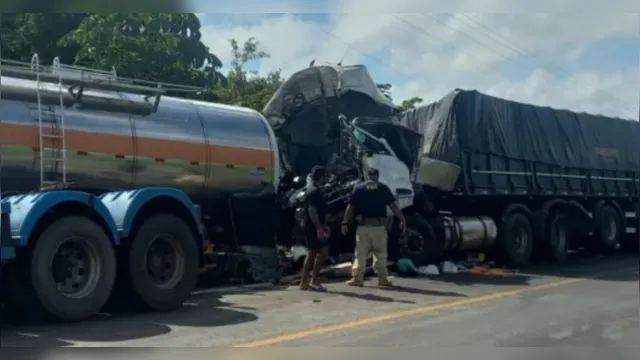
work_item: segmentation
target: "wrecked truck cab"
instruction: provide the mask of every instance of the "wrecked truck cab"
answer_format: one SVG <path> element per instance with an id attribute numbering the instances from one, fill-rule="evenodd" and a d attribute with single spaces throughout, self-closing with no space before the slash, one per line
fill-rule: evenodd
<path id="1" fill-rule="evenodd" d="M 296 176 L 306 176 L 314 165 L 322 165 L 328 167 L 344 148 L 341 114 L 350 120 L 359 117 L 374 117 L 388 121 L 398 113 L 398 109 L 379 90 L 365 66 L 359 65 L 350 66 L 323 65 L 307 68 L 296 72 L 281 85 L 262 111 L 276 134 L 278 145 L 289 170 Z"/>
<path id="2" fill-rule="evenodd" d="M 440 255 L 433 245 L 435 238 L 434 231 L 429 223 L 419 219 L 420 213 L 413 210 L 416 192 L 412 183 L 410 168 L 395 153 L 403 150 L 401 144 L 408 148 L 409 141 L 403 138 L 405 142 L 389 141 L 383 137 L 377 137 L 371 133 L 386 134 L 395 132 L 399 136 L 403 133 L 411 134 L 414 143 L 410 146 L 418 146 L 421 136 L 402 126 L 385 120 L 369 118 L 357 118 L 348 123 L 341 115 L 343 150 L 327 167 L 330 174 L 329 180 L 321 189 L 330 208 L 328 223 L 332 230 L 328 245 L 330 253 L 335 256 L 353 251 L 355 243 L 355 234 L 353 230 L 344 237 L 340 232 L 340 224 L 351 193 L 369 167 L 379 169 L 380 181 L 389 187 L 396 196 L 399 207 L 406 213 L 410 229 L 405 233 L 397 233 L 397 225 L 389 234 L 389 253 L 392 260 L 399 257 L 411 258 L 417 265 L 427 265 Z M 294 239 L 293 244 L 304 244 L 304 201 L 307 191 L 313 184 L 307 182 L 306 186 L 290 193 L 288 199 L 291 219 L 289 223 L 294 226 L 289 235 L 300 238 Z M 356 164 L 350 167 L 344 164 Z M 387 215 L 392 216 L 390 209 Z M 390 142 L 397 146 L 392 147 Z M 407 160 L 408 164 L 413 160 Z"/>
<path id="3" fill-rule="evenodd" d="M 407 248 L 413 248 L 411 257 L 415 264 L 421 264 L 434 256 L 427 254 L 432 248 L 423 244 L 434 238 L 422 222 L 412 220 L 420 215 L 414 211 L 414 198 L 416 194 L 412 181 L 415 159 L 421 147 L 421 134 L 394 121 L 399 109 L 381 93 L 365 66 L 348 66 L 327 65 L 312 67 L 296 72 L 281 85 L 262 111 L 276 134 L 283 166 L 287 173 L 286 189 L 282 193 L 282 207 L 278 243 L 285 246 L 305 243 L 302 219 L 304 214 L 303 203 L 306 187 L 293 180 L 296 176 L 306 177 L 314 165 L 323 165 L 331 175 L 330 181 L 321 189 L 330 207 L 331 236 L 328 241 L 330 254 L 335 255 L 353 252 L 355 240 L 354 230 L 343 237 L 340 230 L 340 220 L 346 208 L 350 194 L 367 169 L 373 167 L 379 169 L 381 181 L 391 188 L 414 228 L 409 235 L 410 239 L 400 242 L 400 236 L 390 236 L 390 254 L 407 253 Z"/>
<path id="4" fill-rule="evenodd" d="M 358 117 L 353 120 L 349 126 L 358 156 L 357 162 L 361 164 L 362 173 L 369 168 L 374 168 L 379 170 L 380 181 L 389 187 L 396 197 L 400 208 L 405 209 L 411 207 L 414 201 L 414 192 L 412 182 L 412 170 L 414 166 L 415 158 L 412 154 L 413 149 L 419 149 L 422 137 L 420 134 L 402 125 L 386 120 L 367 117 Z M 388 215 L 392 215 L 389 209 Z"/>

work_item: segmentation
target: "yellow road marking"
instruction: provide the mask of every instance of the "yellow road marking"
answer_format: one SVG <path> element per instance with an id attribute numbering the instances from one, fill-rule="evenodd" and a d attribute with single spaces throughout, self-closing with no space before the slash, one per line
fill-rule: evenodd
<path id="1" fill-rule="evenodd" d="M 311 329 L 283 334 L 276 336 L 259 340 L 251 341 L 234 345 L 231 347 L 260 347 L 274 345 L 301 339 L 316 336 L 332 333 L 339 331 L 377 324 L 380 323 L 442 310 L 447 310 L 458 307 L 471 305 L 479 303 L 493 301 L 515 296 L 523 293 L 557 287 L 588 280 L 584 278 L 573 278 L 520 288 L 509 291 L 500 292 L 464 299 L 444 302 L 411 309 L 394 312 L 359 320 L 319 327 Z"/>

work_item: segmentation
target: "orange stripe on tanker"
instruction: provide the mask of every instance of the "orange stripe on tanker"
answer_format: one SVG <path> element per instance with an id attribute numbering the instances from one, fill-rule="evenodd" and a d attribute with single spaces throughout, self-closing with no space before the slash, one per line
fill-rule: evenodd
<path id="1" fill-rule="evenodd" d="M 87 153 L 99 153 L 115 155 L 146 157 L 155 159 L 180 160 L 191 163 L 214 163 L 261 168 L 274 168 L 273 151 L 267 150 L 233 147 L 229 146 L 199 144 L 177 141 L 136 137 L 136 147 L 134 148 L 134 136 L 103 133 L 94 133 L 69 129 L 65 129 L 66 148 L 73 151 Z M 39 139 L 37 125 L 22 125 L 2 123 L 0 127 L 0 145 L 21 146 L 39 149 Z M 59 146 L 52 143 L 51 147 Z"/>

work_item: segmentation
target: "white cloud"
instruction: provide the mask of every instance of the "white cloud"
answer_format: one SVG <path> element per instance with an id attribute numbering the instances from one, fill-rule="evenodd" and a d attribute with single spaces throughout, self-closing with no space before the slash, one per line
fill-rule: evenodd
<path id="1" fill-rule="evenodd" d="M 397 101 L 414 96 L 420 96 L 432 102 L 455 88 L 477 89 L 483 92 L 520 101 L 638 119 L 640 76 L 639 63 L 614 71 L 599 69 L 576 69 L 576 62 L 590 45 L 617 37 L 637 36 L 640 29 L 640 14 L 622 13 L 625 9 L 637 8 L 636 0 L 608 1 L 616 13 L 603 12 L 534 14 L 535 8 L 529 9 L 532 14 L 482 14 L 452 15 L 427 13 L 443 6 L 433 1 L 396 0 L 391 7 L 386 0 L 331 1 L 329 24 L 321 25 L 292 14 L 266 18 L 256 22 L 254 13 L 249 26 L 208 24 L 203 27 L 203 41 L 226 63 L 230 58 L 228 38 L 242 40 L 254 35 L 272 57 L 260 63 L 260 73 L 280 68 L 288 74 L 307 66 L 314 58 L 317 63 L 336 62 L 344 56 L 344 63 L 385 64 L 387 74 L 371 73 L 376 80 L 392 75 Z M 505 0 L 476 0 L 472 2 L 459 1 L 449 6 L 453 11 L 462 9 L 489 12 L 493 9 L 509 9 L 512 3 Z M 567 0 L 562 2 L 548 2 L 553 11 L 572 11 L 576 9 L 595 9 L 587 1 Z M 536 56 L 522 56 L 523 51 Z M 528 9 L 520 7 L 521 13 Z"/>

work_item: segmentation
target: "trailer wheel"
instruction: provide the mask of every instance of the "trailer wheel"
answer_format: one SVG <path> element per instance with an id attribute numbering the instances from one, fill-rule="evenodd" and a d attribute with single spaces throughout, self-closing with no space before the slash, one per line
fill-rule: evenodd
<path id="1" fill-rule="evenodd" d="M 402 235 L 402 240 L 400 246 L 400 257 L 405 257 L 410 259 L 417 266 L 423 266 L 437 263 L 441 258 L 443 252 L 443 248 L 440 243 L 432 226 L 428 221 L 420 217 L 421 218 L 409 218 L 408 221 L 406 233 Z"/>
<path id="2" fill-rule="evenodd" d="M 108 300 L 116 278 L 116 260 L 111 241 L 102 228 L 88 218 L 77 216 L 60 218 L 45 229 L 39 237 L 32 250 L 30 257 L 26 257 L 23 270 L 24 277 L 18 285 L 25 291 L 15 303 L 22 311 L 18 316 L 25 316 L 25 321 L 38 321 L 43 317 L 63 321 L 78 321 L 88 318 L 100 310 Z"/>
<path id="3" fill-rule="evenodd" d="M 147 219 L 137 232 L 130 246 L 128 253 L 128 268 L 124 275 L 125 288 L 131 288 L 136 297 L 134 304 L 145 309 L 159 311 L 167 311 L 179 308 L 188 298 L 196 286 L 199 269 L 199 251 L 196 240 L 190 228 L 179 218 L 173 215 L 165 214 L 160 214 Z M 126 291 L 121 295 L 126 296 Z"/>
<path id="4" fill-rule="evenodd" d="M 595 216 L 594 219 L 596 223 L 594 237 L 590 246 L 594 250 L 609 253 L 616 250 L 620 241 L 622 233 L 623 232 L 621 219 L 616 209 L 609 205 L 604 205 Z"/>
<path id="5" fill-rule="evenodd" d="M 533 251 L 533 233 L 530 220 L 524 214 L 518 213 L 511 213 L 503 222 L 500 230 L 499 241 L 502 250 L 507 261 L 514 265 L 519 266 L 528 264 Z"/>
<path id="6" fill-rule="evenodd" d="M 547 239 L 548 251 L 548 255 L 550 259 L 558 263 L 562 263 L 566 261 L 569 249 L 570 242 L 569 240 L 570 232 L 568 228 L 567 215 L 561 212 L 557 212 L 551 215 L 548 225 L 548 234 Z"/>

